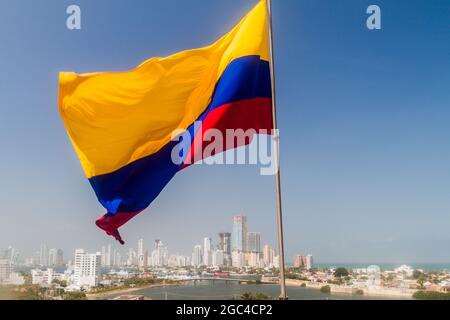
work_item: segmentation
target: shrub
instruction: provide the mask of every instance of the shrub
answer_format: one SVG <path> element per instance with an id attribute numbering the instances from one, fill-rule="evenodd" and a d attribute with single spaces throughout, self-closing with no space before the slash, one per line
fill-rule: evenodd
<path id="1" fill-rule="evenodd" d="M 356 295 L 364 295 L 364 291 L 360 289 L 357 290 L 353 293 Z"/>
<path id="2" fill-rule="evenodd" d="M 326 286 L 322 286 L 320 289 L 320 292 L 324 293 L 329 294 L 331 293 L 331 289 L 329 285 L 324 285 Z"/>
<path id="3" fill-rule="evenodd" d="M 66 300 L 87 300 L 86 294 L 83 292 L 65 292 L 63 296 L 63 299 Z"/>
<path id="4" fill-rule="evenodd" d="M 414 293 L 413 298 L 423 300 L 450 300 L 450 293 L 446 293 L 429 291 L 422 291 L 422 290 Z"/>

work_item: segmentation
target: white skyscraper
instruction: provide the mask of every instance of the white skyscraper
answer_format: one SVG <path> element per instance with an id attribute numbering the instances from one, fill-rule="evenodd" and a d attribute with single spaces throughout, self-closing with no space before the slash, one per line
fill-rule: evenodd
<path id="1" fill-rule="evenodd" d="M 39 254 L 39 265 L 44 266 L 48 266 L 48 256 L 49 252 L 47 246 L 44 244 L 43 243 L 40 247 Z"/>
<path id="2" fill-rule="evenodd" d="M 213 250 L 212 261 L 212 265 L 216 267 L 220 267 L 224 265 L 224 251 L 219 249 L 214 251 Z"/>
<path id="3" fill-rule="evenodd" d="M 102 246 L 101 251 L 101 265 L 103 268 L 106 264 L 106 247 L 104 246 Z"/>
<path id="4" fill-rule="evenodd" d="M 233 250 L 235 251 L 232 251 L 232 266 L 236 268 L 241 268 L 245 266 L 245 257 L 243 252 L 237 250 Z"/>
<path id="5" fill-rule="evenodd" d="M 180 267 L 185 267 L 189 265 L 190 263 L 190 261 L 189 257 L 185 256 L 177 255 L 177 266 Z"/>
<path id="6" fill-rule="evenodd" d="M 259 267 L 260 265 L 260 253 L 256 252 L 252 252 L 248 254 L 248 266 L 253 267 Z"/>
<path id="7" fill-rule="evenodd" d="M 310 254 L 309 253 L 306 257 L 306 269 L 309 270 L 313 268 L 313 256 Z"/>
<path id="8" fill-rule="evenodd" d="M 11 265 L 13 265 L 17 264 L 18 260 L 19 253 L 15 251 L 15 249 L 11 246 L 10 245 L 7 249 L 2 252 L 0 252 L 0 258 L 2 259 L 6 259 L 10 261 Z"/>
<path id="9" fill-rule="evenodd" d="M 94 287 L 98 285 L 100 275 L 101 253 L 97 253 L 93 254 L 86 253 L 84 249 L 76 249 L 75 252 L 74 277 L 74 285 L 81 287 Z"/>
<path id="10" fill-rule="evenodd" d="M 212 242 L 211 238 L 206 237 L 204 238 L 203 257 L 203 264 L 206 266 L 211 266 L 212 264 Z"/>
<path id="11" fill-rule="evenodd" d="M 271 267 L 278 269 L 279 269 L 280 264 L 279 257 L 278 255 L 274 255 L 273 259 L 273 263 Z"/>
<path id="12" fill-rule="evenodd" d="M 105 254 L 105 265 L 106 267 L 110 267 L 112 264 L 112 250 L 111 245 L 108 245 L 107 248 L 107 250 Z"/>
<path id="13" fill-rule="evenodd" d="M 200 245 L 196 245 L 193 250 L 191 262 L 192 266 L 198 267 L 202 265 L 203 263 L 202 259 L 203 257 L 202 246 Z"/>
<path id="14" fill-rule="evenodd" d="M 166 266 L 168 265 L 168 261 L 169 255 L 167 247 L 164 246 L 161 240 L 156 240 L 155 243 L 155 249 L 152 251 L 151 256 L 151 265 L 160 267 L 162 266 Z"/>
<path id="15" fill-rule="evenodd" d="M 266 244 L 263 249 L 263 261 L 266 267 L 273 267 L 273 261 L 275 253 L 273 248 Z"/>
<path id="16" fill-rule="evenodd" d="M 53 248 L 49 250 L 48 257 L 48 266 L 56 266 L 57 254 L 57 249 Z"/>
<path id="17" fill-rule="evenodd" d="M 138 266 L 139 268 L 143 268 L 146 267 L 147 263 L 147 256 L 144 251 L 144 240 L 142 239 L 141 238 L 138 242 Z"/>
<path id="18" fill-rule="evenodd" d="M 137 255 L 134 249 L 133 248 L 129 248 L 128 252 L 127 261 L 127 266 L 133 266 L 137 265 Z"/>
<path id="19" fill-rule="evenodd" d="M 115 262 L 114 266 L 118 267 L 122 266 L 122 258 L 121 254 L 117 251 L 115 257 Z"/>
<path id="20" fill-rule="evenodd" d="M 12 265 L 10 259 L 0 259 L 0 283 L 4 281 L 9 280 L 10 276 L 12 272 Z"/>

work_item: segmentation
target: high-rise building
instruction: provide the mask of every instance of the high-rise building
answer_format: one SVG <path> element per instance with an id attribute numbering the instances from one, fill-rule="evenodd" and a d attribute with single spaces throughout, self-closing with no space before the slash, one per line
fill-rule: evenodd
<path id="1" fill-rule="evenodd" d="M 106 248 L 107 247 L 103 246 L 101 248 L 101 266 L 104 267 L 105 267 L 106 263 Z"/>
<path id="2" fill-rule="evenodd" d="M 280 264 L 280 260 L 278 255 L 274 255 L 273 259 L 273 263 L 272 267 L 278 269 L 279 269 Z"/>
<path id="3" fill-rule="evenodd" d="M 192 257 L 191 262 L 192 266 L 198 267 L 202 265 L 203 263 L 203 253 L 202 246 L 200 245 L 196 245 L 193 249 Z"/>
<path id="4" fill-rule="evenodd" d="M 260 239 L 261 238 L 260 233 L 254 232 L 248 232 L 247 237 L 247 248 L 246 252 L 250 252 L 250 253 L 254 252 L 255 253 L 259 253 L 261 252 L 261 248 Z"/>
<path id="5" fill-rule="evenodd" d="M 141 238 L 138 242 L 138 267 L 141 268 L 145 268 L 147 265 L 147 254 L 145 254 L 144 247 L 144 240 L 142 239 Z"/>
<path id="6" fill-rule="evenodd" d="M 189 257 L 185 256 L 177 255 L 177 266 L 180 267 L 185 267 L 189 265 L 190 263 L 190 261 Z"/>
<path id="7" fill-rule="evenodd" d="M 313 262 L 313 256 L 310 254 L 309 253 L 306 257 L 306 269 L 308 270 L 312 269 L 314 265 Z"/>
<path id="8" fill-rule="evenodd" d="M 120 253 L 120 252 L 117 251 L 115 255 L 115 261 L 114 266 L 118 267 L 122 266 L 122 257 Z"/>
<path id="9" fill-rule="evenodd" d="M 297 255 L 293 257 L 295 258 L 294 259 L 293 264 L 294 268 L 302 268 L 306 266 L 306 257 L 303 255 Z"/>
<path id="10" fill-rule="evenodd" d="M 231 257 L 232 262 L 232 266 L 236 268 L 241 268 L 245 266 L 245 254 L 241 251 L 237 250 L 233 250 L 235 251 L 232 251 L 232 259 Z"/>
<path id="11" fill-rule="evenodd" d="M 56 261 L 57 249 L 55 248 L 51 248 L 50 250 L 49 248 L 48 259 L 48 266 L 54 266 L 56 265 Z"/>
<path id="12" fill-rule="evenodd" d="M 57 249 L 56 256 L 56 261 L 55 266 L 60 267 L 64 266 L 64 261 L 63 250 L 61 249 Z"/>
<path id="13" fill-rule="evenodd" d="M 84 249 L 76 249 L 75 252 L 74 275 L 74 285 L 81 287 L 94 287 L 98 285 L 100 275 L 101 253 L 97 253 L 93 254 L 86 253 Z"/>
<path id="14" fill-rule="evenodd" d="M 263 261 L 266 267 L 273 267 L 274 259 L 274 249 L 268 245 L 266 244 L 263 249 Z"/>
<path id="15" fill-rule="evenodd" d="M 247 254 L 248 256 L 248 266 L 253 268 L 261 266 L 260 265 L 260 253 L 256 252 L 251 252 Z"/>
<path id="16" fill-rule="evenodd" d="M 151 265 L 160 267 L 163 266 L 167 266 L 168 264 L 169 253 L 167 247 L 164 246 L 161 240 L 156 240 L 155 243 L 155 249 L 152 251 L 151 256 Z"/>
<path id="17" fill-rule="evenodd" d="M 133 248 L 129 248 L 127 258 L 127 266 L 133 266 L 137 265 L 137 255 L 134 249 Z"/>
<path id="18" fill-rule="evenodd" d="M 309 254 L 307 255 L 298 255 L 294 256 L 293 265 L 296 268 L 305 268 L 309 271 L 312 267 L 313 269 L 313 256 Z"/>
<path id="19" fill-rule="evenodd" d="M 246 244 L 247 240 L 247 217 L 243 215 L 237 215 L 232 218 L 233 225 L 232 227 L 231 250 L 234 251 L 240 251 L 242 252 L 246 250 L 247 246 Z"/>
<path id="20" fill-rule="evenodd" d="M 49 252 L 47 246 L 44 244 L 43 243 L 40 247 L 39 254 L 39 265 L 44 266 L 48 266 L 48 261 L 49 263 L 48 256 Z"/>
<path id="21" fill-rule="evenodd" d="M 218 250 L 213 250 L 212 255 L 212 261 L 211 265 L 215 267 L 220 267 L 224 265 L 224 254 L 223 250 L 217 249 Z"/>
<path id="22" fill-rule="evenodd" d="M 106 267 L 110 267 L 112 264 L 112 249 L 111 245 L 108 245 L 107 248 L 105 255 L 105 265 Z"/>
<path id="23" fill-rule="evenodd" d="M 18 260 L 19 253 L 15 251 L 15 249 L 11 246 L 8 247 L 8 248 L 2 251 L 0 251 L 0 259 L 4 259 L 9 260 L 12 265 L 13 265 L 17 264 Z"/>
<path id="24" fill-rule="evenodd" d="M 203 264 L 206 266 L 211 266 L 212 264 L 212 242 L 211 238 L 206 237 L 204 238 L 203 257 Z"/>
<path id="25" fill-rule="evenodd" d="M 231 253 L 231 233 L 226 232 L 222 232 L 220 233 L 219 234 L 219 249 L 221 250 L 226 254 L 230 255 Z"/>
<path id="26" fill-rule="evenodd" d="M 12 265 L 10 259 L 7 259 L 3 258 L 1 259 L 0 260 L 0 283 L 5 281 L 9 279 L 12 272 Z"/>

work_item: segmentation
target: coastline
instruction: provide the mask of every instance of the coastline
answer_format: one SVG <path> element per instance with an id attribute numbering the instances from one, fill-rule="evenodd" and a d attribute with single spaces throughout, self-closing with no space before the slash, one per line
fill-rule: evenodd
<path id="1" fill-rule="evenodd" d="M 148 285 L 131 288 L 119 288 L 108 291 L 101 292 L 95 293 L 87 293 L 86 296 L 88 300 L 98 300 L 102 298 L 118 295 L 122 295 L 146 289 L 163 287 L 176 286 L 181 285 L 178 283 L 171 283 L 169 284 L 150 284 Z"/>
<path id="2" fill-rule="evenodd" d="M 377 298 L 404 299 L 413 299 L 413 295 L 416 290 L 410 289 L 386 288 L 363 288 L 363 296 Z M 130 288 L 120 288 L 98 293 L 87 293 L 86 295 L 88 300 L 100 300 L 117 296 L 124 295 L 145 289 L 179 286 L 181 283 L 172 283 L 168 284 L 154 284 Z M 354 295 L 356 288 L 345 286 L 341 286 L 333 284 L 315 283 L 300 280 L 286 279 L 286 285 L 290 287 L 299 287 L 304 283 L 308 289 L 313 289 L 319 291 L 322 286 L 326 285 L 330 286 L 331 291 L 330 295 L 337 294 Z"/>
<path id="3" fill-rule="evenodd" d="M 403 299 L 413 299 L 413 295 L 416 290 L 411 289 L 389 288 L 362 288 L 363 292 L 363 296 L 376 297 L 382 298 L 383 297 Z M 354 295 L 354 291 L 358 289 L 346 286 L 341 286 L 333 284 L 319 283 L 314 283 L 306 281 L 290 279 L 286 279 L 286 286 L 300 287 L 303 282 L 306 286 L 306 288 L 318 290 L 323 286 L 328 285 L 331 290 L 331 294 L 343 294 Z"/>

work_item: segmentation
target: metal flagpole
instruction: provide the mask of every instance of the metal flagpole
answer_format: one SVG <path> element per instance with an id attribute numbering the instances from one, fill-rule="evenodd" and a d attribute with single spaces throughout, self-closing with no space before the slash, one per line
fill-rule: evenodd
<path id="1" fill-rule="evenodd" d="M 279 154 L 279 134 L 277 124 L 276 102 L 274 57 L 272 23 L 272 7 L 271 0 L 267 0 L 268 33 L 269 47 L 269 51 L 272 97 L 272 112 L 273 116 L 274 142 L 274 158 L 277 170 L 276 177 L 276 189 L 277 211 L 278 236 L 280 279 L 281 292 L 280 296 L 280 300 L 287 300 L 285 274 L 284 242 L 283 235 L 282 203 L 281 196 L 281 180 Z"/>

